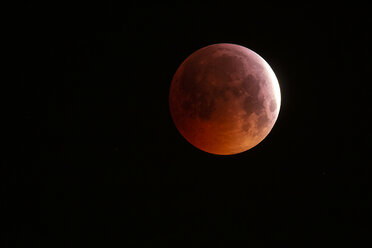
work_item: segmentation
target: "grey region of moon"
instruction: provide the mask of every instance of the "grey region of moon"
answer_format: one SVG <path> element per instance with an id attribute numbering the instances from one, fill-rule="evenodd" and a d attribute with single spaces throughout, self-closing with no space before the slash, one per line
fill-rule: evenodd
<path id="1" fill-rule="evenodd" d="M 238 45 L 222 43 L 205 47 L 190 55 L 181 65 L 174 75 L 170 91 L 170 110 L 176 126 L 182 135 L 192 144 L 200 149 L 210 153 L 223 155 L 240 153 L 253 147 L 262 141 L 270 132 L 278 117 L 281 101 L 279 85 L 276 76 L 266 61 L 250 49 Z"/>

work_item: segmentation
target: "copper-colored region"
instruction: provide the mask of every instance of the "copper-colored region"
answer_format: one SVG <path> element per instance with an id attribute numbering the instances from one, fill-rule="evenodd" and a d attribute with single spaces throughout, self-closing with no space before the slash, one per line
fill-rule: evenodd
<path id="1" fill-rule="evenodd" d="M 180 66 L 176 72 L 171 83 L 169 101 L 171 114 L 177 128 L 184 138 L 196 147 L 204 151 L 215 154 L 226 155 L 243 152 L 257 145 L 268 135 L 276 121 L 279 112 L 281 100 L 279 85 L 274 73 L 266 61 L 257 54 L 249 49 L 238 45 L 222 43 L 208 46 L 198 50 L 189 56 Z"/>

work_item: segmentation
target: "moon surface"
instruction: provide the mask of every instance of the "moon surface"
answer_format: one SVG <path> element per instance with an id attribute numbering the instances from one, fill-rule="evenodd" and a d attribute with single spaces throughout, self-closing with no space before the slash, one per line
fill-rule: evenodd
<path id="1" fill-rule="evenodd" d="M 170 112 L 176 127 L 184 138 L 197 148 L 209 153 L 221 155 L 228 155 L 240 153 L 252 148 L 262 141 L 269 133 L 277 120 L 281 102 L 281 95 L 278 81 L 273 71 L 267 62 L 255 52 L 243 46 L 225 43 L 220 43 L 207 46 L 198 50 L 185 59 L 174 75 L 170 88 L 169 100 Z"/>

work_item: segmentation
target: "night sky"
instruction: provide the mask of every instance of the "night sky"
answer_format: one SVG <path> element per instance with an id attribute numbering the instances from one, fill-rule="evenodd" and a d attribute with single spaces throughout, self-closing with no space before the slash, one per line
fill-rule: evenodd
<path id="1" fill-rule="evenodd" d="M 5 226 L 2 230 L 2 247 L 150 247 L 156 244 L 172 247 L 234 247 L 236 242 L 248 247 L 286 247 L 290 245 L 318 247 L 359 247 L 371 237 L 371 165 L 371 97 L 371 80 L 369 74 L 371 66 L 371 16 L 366 7 L 340 6 L 329 9 L 309 4 L 301 6 L 261 5 L 208 4 L 142 5 L 104 1 L 103 5 L 54 5 L 28 4 L 20 5 L 12 22 L 14 35 L 7 36 L 13 44 L 9 50 L 14 54 L 16 68 L 9 91 L 3 91 L 7 103 L 3 105 L 4 145 L 1 166 L 1 203 Z M 184 59 L 198 49 L 211 44 L 224 42 L 242 45 L 261 55 L 271 66 L 279 80 L 282 96 L 282 104 L 277 122 L 267 138 L 251 150 L 232 156 L 212 155 L 195 148 L 180 135 L 170 116 L 168 101 L 169 88 L 174 73 Z"/>

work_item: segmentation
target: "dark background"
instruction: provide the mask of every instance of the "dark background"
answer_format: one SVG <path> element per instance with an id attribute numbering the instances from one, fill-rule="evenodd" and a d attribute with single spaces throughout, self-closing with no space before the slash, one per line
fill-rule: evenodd
<path id="1" fill-rule="evenodd" d="M 1 204 L 3 211 L 2 247 L 89 247 L 151 247 L 156 244 L 173 247 L 202 247 L 215 246 L 232 247 L 235 242 L 250 247 L 286 247 L 292 243 L 300 246 L 333 247 L 337 246 L 358 247 L 370 239 L 371 195 L 371 159 L 366 153 L 371 151 L 370 113 L 371 81 L 367 75 L 371 65 L 371 15 L 365 6 L 339 6 L 331 8 L 311 5 L 295 6 L 239 4 L 177 4 L 165 5 L 119 4 L 107 1 L 103 4 L 71 5 L 19 4 L 12 22 L 14 35 L 9 36 L 16 69 L 10 89 L 4 92 L 4 147 L 1 168 Z M 198 48 L 220 42 L 235 43 L 248 47 L 262 56 L 272 67 L 278 78 L 282 93 L 282 104 L 278 120 L 268 137 L 256 147 L 246 152 L 230 156 L 216 156 L 199 150 L 188 143 L 177 131 L 170 116 L 168 104 L 169 87 L 173 74 L 184 59 Z"/>

